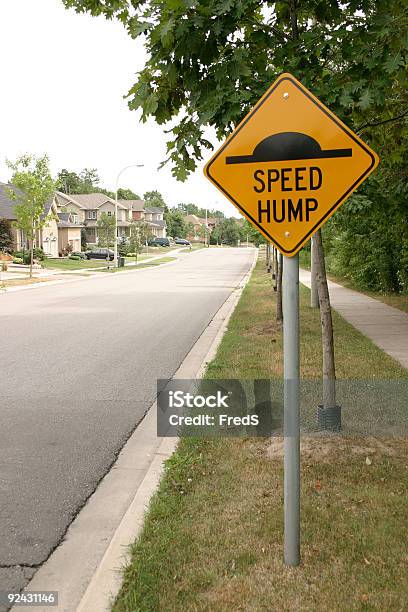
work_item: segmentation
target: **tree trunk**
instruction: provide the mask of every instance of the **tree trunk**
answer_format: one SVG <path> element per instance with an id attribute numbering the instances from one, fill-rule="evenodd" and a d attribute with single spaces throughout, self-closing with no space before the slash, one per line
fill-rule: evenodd
<path id="1" fill-rule="evenodd" d="M 332 319 L 329 293 L 326 274 L 323 245 L 320 230 L 318 230 L 315 235 L 317 268 L 316 273 L 317 279 L 322 337 L 323 369 L 323 408 L 335 407 L 336 403 L 335 370 L 334 344 Z"/>
<path id="2" fill-rule="evenodd" d="M 317 279 L 316 275 L 318 266 L 316 240 L 315 236 L 312 236 L 311 243 L 311 287 L 310 304 L 311 308 L 319 308 L 319 299 L 318 292 Z"/>
<path id="3" fill-rule="evenodd" d="M 279 323 L 283 321 L 282 298 L 282 284 L 283 262 L 283 255 L 279 253 L 277 276 L 276 288 L 277 292 L 276 315 L 276 319 Z"/>
<path id="4" fill-rule="evenodd" d="M 277 290 L 277 286 L 278 266 L 278 250 L 274 246 L 273 253 L 272 268 L 272 272 L 273 288 L 276 293 Z"/>
<path id="5" fill-rule="evenodd" d="M 31 239 L 30 244 L 30 265 L 29 278 L 31 279 L 33 275 L 33 257 L 34 241 L 35 240 Z"/>
<path id="6" fill-rule="evenodd" d="M 270 246 L 269 242 L 267 242 L 266 247 L 266 266 L 268 273 L 269 271 L 270 253 Z"/>

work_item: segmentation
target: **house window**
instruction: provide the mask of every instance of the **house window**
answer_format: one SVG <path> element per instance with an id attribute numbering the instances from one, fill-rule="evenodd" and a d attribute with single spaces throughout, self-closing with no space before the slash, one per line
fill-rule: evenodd
<path id="1" fill-rule="evenodd" d="M 110 218 L 112 216 L 112 212 L 110 211 L 108 211 L 107 214 Z"/>
<path id="2" fill-rule="evenodd" d="M 95 219 L 97 218 L 97 214 L 96 211 L 88 211 L 87 214 L 87 218 L 90 219 Z"/>
<path id="3" fill-rule="evenodd" d="M 78 224 L 79 223 L 79 219 L 77 214 L 73 214 L 72 216 L 73 218 L 73 222 L 74 224 Z"/>

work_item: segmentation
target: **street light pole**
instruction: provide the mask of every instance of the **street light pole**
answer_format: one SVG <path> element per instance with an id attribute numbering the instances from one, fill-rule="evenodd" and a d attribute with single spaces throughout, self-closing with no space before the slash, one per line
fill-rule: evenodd
<path id="1" fill-rule="evenodd" d="M 128 169 L 134 167 L 139 168 L 144 167 L 144 163 L 136 163 L 138 164 L 133 164 L 126 166 L 121 170 L 117 176 L 116 182 L 115 193 L 115 230 L 114 253 L 114 267 L 117 268 L 118 266 L 118 198 L 119 180 L 122 174 Z"/>

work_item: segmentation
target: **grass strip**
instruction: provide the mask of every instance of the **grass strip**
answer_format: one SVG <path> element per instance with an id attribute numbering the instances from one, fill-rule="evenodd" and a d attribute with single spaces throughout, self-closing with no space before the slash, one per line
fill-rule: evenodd
<path id="1" fill-rule="evenodd" d="M 154 267 L 167 263 L 174 261 L 178 258 L 175 257 L 164 257 L 148 262 L 142 263 L 135 265 L 130 265 L 123 267 L 119 268 L 115 268 L 96 270 L 99 272 L 110 273 L 114 273 L 127 271 L 138 270 L 138 269 Z"/>
<path id="2" fill-rule="evenodd" d="M 41 262 L 41 267 L 48 269 L 71 270 L 78 270 L 86 268 L 97 268 L 102 267 L 107 265 L 106 260 L 94 261 L 96 260 L 87 260 L 79 259 L 81 260 L 59 259 L 46 259 Z"/>
<path id="3" fill-rule="evenodd" d="M 131 549 L 131 559 L 124 571 L 124 583 L 113 608 L 114 612 L 161 611 L 286 611 L 403 610 L 408 608 L 408 566 L 407 539 L 403 531 L 408 519 L 407 460 L 407 440 L 344 439 L 330 437 L 306 441 L 302 454 L 302 566 L 288 569 L 283 563 L 283 466 L 281 447 L 269 439 L 182 439 L 175 454 L 168 462 L 158 491 L 152 499 L 142 533 Z M 273 378 L 282 374 L 281 328 L 274 322 L 275 298 L 261 258 L 233 315 L 217 354 L 207 373 L 208 378 Z M 407 372 L 335 313 L 338 377 L 368 378 L 377 374 L 392 378 L 406 377 Z M 302 375 L 319 378 L 321 366 L 319 314 L 308 307 L 308 289 L 302 289 L 301 310 L 302 347 Z"/>

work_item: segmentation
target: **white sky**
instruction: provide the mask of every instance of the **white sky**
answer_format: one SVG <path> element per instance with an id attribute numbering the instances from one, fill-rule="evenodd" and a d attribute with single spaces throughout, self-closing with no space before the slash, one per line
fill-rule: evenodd
<path id="1" fill-rule="evenodd" d="M 135 74 L 144 64 L 145 54 L 141 40 L 132 41 L 119 23 L 66 10 L 60 0 L 1 0 L 0 5 L 0 55 L 1 59 L 0 130 L 0 181 L 7 182 L 11 175 L 5 164 L 5 158 L 13 160 L 21 153 L 49 154 L 53 173 L 63 168 L 78 172 L 84 167 L 97 168 L 104 187 L 114 190 L 117 173 L 125 166 L 140 161 L 145 162 L 145 168 L 129 169 L 122 177 L 121 186 L 130 188 L 141 195 L 148 190 L 159 189 L 168 205 L 173 206 L 180 202 L 193 202 L 201 206 L 221 209 L 228 215 L 240 216 L 237 210 L 204 178 L 201 168 L 184 183 L 178 182 L 172 177 L 170 167 L 157 171 L 158 164 L 164 159 L 166 138 L 162 127 L 152 121 L 145 124 L 139 123 L 139 112 L 130 111 L 123 97 L 135 81 Z"/>

